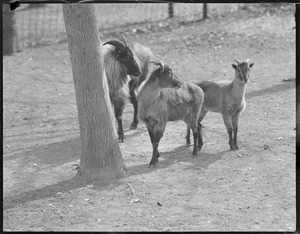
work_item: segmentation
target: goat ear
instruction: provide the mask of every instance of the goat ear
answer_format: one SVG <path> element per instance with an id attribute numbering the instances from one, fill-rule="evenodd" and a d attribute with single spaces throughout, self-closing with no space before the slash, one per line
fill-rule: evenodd
<path id="1" fill-rule="evenodd" d="M 254 64 L 255 63 L 252 63 L 248 66 L 251 68 Z"/>
<path id="2" fill-rule="evenodd" d="M 234 64 L 232 64 L 232 67 L 235 69 L 237 69 L 237 66 Z"/>

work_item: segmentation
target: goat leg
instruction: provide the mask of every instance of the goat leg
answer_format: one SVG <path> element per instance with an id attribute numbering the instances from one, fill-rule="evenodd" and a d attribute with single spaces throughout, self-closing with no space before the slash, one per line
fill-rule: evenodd
<path id="1" fill-rule="evenodd" d="M 198 150 L 201 151 L 203 145 L 202 130 L 202 126 L 199 122 L 197 127 L 198 135 Z"/>
<path id="2" fill-rule="evenodd" d="M 232 133 L 232 129 L 228 129 L 227 131 L 229 136 L 229 140 L 230 150 L 234 151 L 235 150 L 236 150 L 233 140 L 232 135 L 233 131 Z"/>
<path id="3" fill-rule="evenodd" d="M 203 108 L 202 108 L 198 121 L 197 129 L 198 131 L 198 147 L 199 151 L 201 151 L 203 144 L 202 129 L 203 127 L 201 123 L 204 118 L 208 112 L 209 111 L 207 111 Z"/>
<path id="4" fill-rule="evenodd" d="M 130 102 L 132 103 L 134 111 L 133 116 L 133 120 L 130 126 L 130 130 L 136 129 L 139 122 L 137 115 L 138 113 L 137 98 L 136 96 L 137 82 L 139 82 L 134 79 L 131 79 L 129 83 L 129 88 Z"/>
<path id="5" fill-rule="evenodd" d="M 193 127 L 192 129 L 193 133 L 194 145 L 192 156 L 192 157 L 197 156 L 197 148 L 198 136 L 198 132 L 197 127 Z"/>
<path id="6" fill-rule="evenodd" d="M 117 101 L 116 99 L 114 103 L 115 115 L 118 125 L 118 131 L 117 131 L 119 138 L 118 136 L 118 140 L 121 142 L 124 142 L 124 134 L 122 122 L 122 117 L 123 111 L 125 104 L 124 100 L 121 98 L 120 97 Z"/>
<path id="7" fill-rule="evenodd" d="M 151 167 L 151 165 L 156 166 L 156 164 L 158 161 L 159 154 L 158 149 L 159 142 L 163 135 L 164 128 L 163 130 L 157 128 L 159 127 L 155 126 L 154 129 L 153 140 L 152 144 L 153 148 L 153 152 L 151 161 L 150 162 L 149 167 Z"/>
<path id="8" fill-rule="evenodd" d="M 158 152 L 157 147 L 158 149 L 158 143 L 154 143 L 153 146 L 153 153 L 152 158 L 149 164 L 149 168 L 152 166 L 150 165 L 156 166 L 156 164 L 158 161 Z"/>
<path id="9" fill-rule="evenodd" d="M 130 130 L 132 130 L 136 129 L 139 122 L 138 117 L 137 119 L 137 114 L 138 110 L 137 101 L 133 104 L 134 110 L 134 116 L 132 124 L 131 122 Z"/>
<path id="10" fill-rule="evenodd" d="M 186 137 L 186 144 L 187 146 L 190 145 L 190 128 L 188 124 L 187 123 L 186 135 L 185 139 Z"/>
<path id="11" fill-rule="evenodd" d="M 234 145 L 236 150 L 239 150 L 239 147 L 237 141 L 238 124 L 240 113 L 240 112 L 236 113 L 232 118 L 233 132 L 233 139 Z"/>
<path id="12" fill-rule="evenodd" d="M 232 133 L 233 133 L 232 120 L 231 116 L 226 114 L 222 114 L 223 119 L 225 126 L 226 126 L 229 138 L 229 140 L 230 150 L 234 151 L 235 150 L 235 146 L 233 142 Z"/>
<path id="13" fill-rule="evenodd" d="M 234 145 L 236 150 L 239 150 L 239 147 L 237 141 L 237 134 L 238 130 L 239 129 L 235 128 L 233 130 L 233 139 Z"/>

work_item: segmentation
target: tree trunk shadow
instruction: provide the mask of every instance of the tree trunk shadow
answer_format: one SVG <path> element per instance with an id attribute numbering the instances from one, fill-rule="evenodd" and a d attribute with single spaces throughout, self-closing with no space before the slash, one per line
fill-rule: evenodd
<path id="1" fill-rule="evenodd" d="M 261 96 L 267 94 L 271 94 L 284 91 L 291 89 L 296 88 L 295 82 L 283 82 L 275 85 L 274 86 L 259 90 L 250 92 L 245 94 L 246 100 L 257 96 Z"/>
<path id="2" fill-rule="evenodd" d="M 11 196 L 3 198 L 3 210 L 10 209 L 18 205 L 30 202 L 37 200 L 44 199 L 56 196 L 58 192 L 63 193 L 68 192 L 72 190 L 84 187 L 90 184 L 93 184 L 94 189 L 101 190 L 108 190 L 120 185 L 120 184 L 124 184 L 117 180 L 110 183 L 105 184 L 95 181 L 87 181 L 83 180 L 76 176 L 70 179 L 36 189 L 21 193 L 21 194 Z M 197 157 L 192 158 L 191 153 L 187 146 L 178 146 L 175 150 L 167 152 L 161 153 L 160 161 L 156 167 L 149 168 L 149 164 L 141 164 L 132 166 L 127 168 L 127 177 L 143 174 L 150 173 L 156 170 L 160 170 L 171 166 L 179 162 L 190 162 L 192 167 L 208 168 L 209 165 L 222 158 L 222 157 L 226 151 L 219 152 L 214 154 L 204 153 L 199 152 Z"/>

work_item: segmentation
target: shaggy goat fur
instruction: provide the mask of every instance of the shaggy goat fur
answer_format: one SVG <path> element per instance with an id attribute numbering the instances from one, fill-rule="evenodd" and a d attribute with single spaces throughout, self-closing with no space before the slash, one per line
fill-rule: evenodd
<path id="1" fill-rule="evenodd" d="M 108 83 L 110 99 L 114 107 L 115 116 L 118 124 L 118 131 L 119 139 L 122 143 L 124 140 L 124 134 L 122 120 L 122 115 L 126 102 L 130 96 L 131 101 L 134 106 L 135 113 L 134 114 L 134 118 L 132 126 L 136 126 L 138 121 L 136 116 L 137 114 L 136 91 L 137 87 L 131 88 L 130 93 L 129 92 L 129 81 L 132 79 L 139 80 L 139 78 L 145 79 L 148 73 L 148 67 L 150 60 L 153 56 L 150 49 L 137 43 L 133 46 L 133 50 L 128 46 L 126 40 L 122 35 L 123 42 L 119 41 L 111 41 L 107 42 L 102 46 L 102 50 L 104 59 L 104 64 Z M 137 74 L 137 77 L 132 76 Z"/>
<path id="2" fill-rule="evenodd" d="M 193 131 L 194 143 L 193 156 L 197 155 L 197 123 L 203 101 L 203 91 L 196 85 L 187 82 L 183 84 L 173 75 L 172 71 L 168 66 L 160 65 L 161 63 L 156 64 L 160 66 L 154 70 L 148 79 L 143 82 L 140 87 L 138 93 L 139 118 L 146 124 L 153 147 L 153 154 L 149 166 L 156 165 L 159 155 L 157 148 L 160 140 L 163 135 L 167 122 L 170 121 L 184 120 Z M 174 88 L 180 86 L 180 88 L 176 89 Z"/>

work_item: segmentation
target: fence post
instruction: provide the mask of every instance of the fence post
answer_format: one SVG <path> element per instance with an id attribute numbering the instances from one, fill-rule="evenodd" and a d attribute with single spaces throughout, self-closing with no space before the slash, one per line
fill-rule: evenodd
<path id="1" fill-rule="evenodd" d="M 168 6 L 168 13 L 170 18 L 172 18 L 174 15 L 173 3 L 169 3 Z"/>
<path id="2" fill-rule="evenodd" d="M 3 55 L 8 55 L 14 52 L 14 44 L 16 39 L 15 20 L 15 16 L 14 18 L 15 13 L 14 11 L 10 11 L 10 5 L 8 4 L 2 4 L 3 24 Z"/>
<path id="3" fill-rule="evenodd" d="M 207 15 L 207 3 L 203 3 L 203 18 L 201 19 L 206 20 L 208 18 Z"/>

